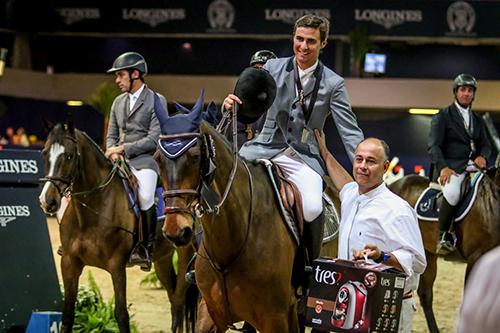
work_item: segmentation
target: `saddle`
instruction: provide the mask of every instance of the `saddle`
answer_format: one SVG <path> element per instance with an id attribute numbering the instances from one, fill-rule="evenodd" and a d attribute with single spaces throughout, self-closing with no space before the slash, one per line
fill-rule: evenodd
<path id="1" fill-rule="evenodd" d="M 276 194 L 279 204 L 281 214 L 285 221 L 288 228 L 296 242 L 299 246 L 304 227 L 304 219 L 303 215 L 301 194 L 295 184 L 287 180 L 278 165 L 272 163 L 270 160 L 260 159 L 256 162 L 263 164 L 265 166 Z"/>
<path id="2" fill-rule="evenodd" d="M 428 188 L 422 192 L 415 205 L 416 212 L 419 219 L 427 221 L 436 222 L 438 221 L 438 210 L 440 206 L 442 198 L 442 187 L 436 183 L 430 183 Z M 475 201 L 477 195 L 478 187 L 482 178 L 484 177 L 484 174 L 478 172 L 473 174 L 469 174 L 470 181 L 464 181 L 461 190 L 461 196 L 462 198 L 458 204 L 454 219 L 455 223 L 460 221 L 467 215 Z"/>
<path id="3" fill-rule="evenodd" d="M 132 172 L 130 167 L 126 161 L 122 160 L 118 160 L 113 162 L 117 165 L 118 170 L 117 173 L 121 180 L 126 193 L 128 197 L 129 209 L 133 210 L 134 214 L 136 218 L 136 224 L 134 228 L 134 243 L 138 243 L 142 242 L 143 238 L 142 221 L 141 222 L 142 217 L 140 213 L 139 203 L 138 196 L 138 181 L 136 177 Z"/>

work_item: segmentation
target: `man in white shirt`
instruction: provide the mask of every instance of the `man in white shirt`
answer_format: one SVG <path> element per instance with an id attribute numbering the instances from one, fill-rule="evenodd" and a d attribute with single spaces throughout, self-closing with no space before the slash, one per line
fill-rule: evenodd
<path id="1" fill-rule="evenodd" d="M 356 148 L 353 165 L 354 182 L 349 174 L 338 162 L 328 150 L 324 137 L 316 128 L 315 135 L 318 142 L 321 155 L 326 164 L 327 170 L 336 188 L 340 191 L 341 209 L 341 220 L 339 232 L 339 258 L 347 260 L 368 258 L 376 262 L 392 266 L 403 272 L 407 275 L 399 328 L 399 332 L 410 333 L 413 319 L 416 309 L 412 291 L 417 289 L 419 277 L 425 270 L 426 262 L 422 239 L 415 211 L 402 199 L 390 191 L 383 181 L 383 176 L 389 165 L 389 148 L 384 141 L 374 138 L 365 139 Z"/>
<path id="2" fill-rule="evenodd" d="M 454 79 L 453 90 L 455 101 L 449 106 L 442 109 L 432 118 L 428 147 L 433 166 L 432 175 L 432 181 L 438 181 L 443 187 L 443 198 L 439 211 L 439 223 L 440 235 L 436 253 L 445 255 L 455 250 L 455 239 L 449 232 L 456 207 L 461 198 L 461 187 L 468 171 L 474 171 L 478 168 L 483 169 L 487 167 L 487 159 L 491 152 L 491 147 L 482 118 L 472 111 L 472 103 L 474 99 L 477 87 L 476 79 L 471 74 L 460 74 Z"/>

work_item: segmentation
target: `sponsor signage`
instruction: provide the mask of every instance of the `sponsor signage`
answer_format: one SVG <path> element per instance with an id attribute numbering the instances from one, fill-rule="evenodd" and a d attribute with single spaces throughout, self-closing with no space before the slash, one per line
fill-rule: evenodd
<path id="1" fill-rule="evenodd" d="M 43 170 L 44 170 L 42 157 L 40 151 L 32 150 L 23 150 L 5 149 L 0 151 L 0 183 L 17 183 L 30 184 L 38 186 L 40 177 L 41 179 L 44 175 Z"/>
<path id="2" fill-rule="evenodd" d="M 310 326 L 326 331 L 363 333 L 364 332 L 398 332 L 398 328 L 405 283 L 405 275 L 388 266 L 377 264 L 354 263 L 350 261 L 321 258 L 313 263 L 314 276 L 307 301 L 306 316 L 306 323 Z"/>
<path id="3" fill-rule="evenodd" d="M 363 26 L 369 34 L 379 36 L 453 37 L 462 38 L 466 37 L 500 38 L 500 1 L 419 1 L 415 0 L 401 1 L 374 0 L 331 2 L 327 4 L 320 0 L 311 0 L 306 2 L 294 1 L 271 3 L 260 0 L 247 2 L 232 0 L 183 1 L 179 0 L 152 0 L 147 3 L 148 7 L 126 7 L 118 5 L 110 7 L 89 6 L 87 1 L 81 0 L 72 1 L 74 7 L 68 7 L 67 1 L 55 0 L 54 12 L 59 19 L 45 21 L 46 26 L 39 27 L 38 31 L 65 32 L 142 33 L 172 35 L 194 35 L 209 38 L 215 34 L 238 35 L 255 35 L 259 36 L 272 35 L 289 38 L 293 25 L 297 18 L 309 13 L 325 16 L 331 20 L 330 34 L 338 36 L 346 36 L 358 26 Z"/>
<path id="4" fill-rule="evenodd" d="M 10 331 L 11 326 L 16 328 L 14 332 L 27 325 L 32 311 L 60 311 L 62 307 L 61 293 L 58 280 L 45 216 L 39 206 L 38 199 L 40 192 L 40 187 L 19 185 L 0 184 L 0 254 L 0 266 L 2 270 L 0 277 L 0 318 L 0 331 Z M 19 159 L 19 155 L 14 156 Z"/>

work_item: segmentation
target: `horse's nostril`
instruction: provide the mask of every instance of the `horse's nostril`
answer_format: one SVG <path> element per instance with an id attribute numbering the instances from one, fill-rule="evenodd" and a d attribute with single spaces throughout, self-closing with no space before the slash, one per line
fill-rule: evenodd
<path id="1" fill-rule="evenodd" d="M 182 229 L 180 233 L 180 239 L 182 239 L 186 244 L 191 240 L 193 233 L 191 228 L 190 227 L 186 227 Z"/>

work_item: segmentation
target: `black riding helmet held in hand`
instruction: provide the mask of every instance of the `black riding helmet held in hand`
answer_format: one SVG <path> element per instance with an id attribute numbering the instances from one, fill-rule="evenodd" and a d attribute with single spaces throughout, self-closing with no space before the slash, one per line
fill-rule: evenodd
<path id="1" fill-rule="evenodd" d="M 453 87 L 453 92 L 456 93 L 457 89 L 461 86 L 468 86 L 472 87 L 475 92 L 477 88 L 477 82 L 475 78 L 471 75 L 470 74 L 462 73 L 457 76 L 454 80 Z"/>
<path id="2" fill-rule="evenodd" d="M 256 64 L 264 64 L 270 59 L 276 59 L 277 57 L 272 51 L 266 50 L 260 50 L 253 54 L 250 61 L 250 66 L 254 66 Z"/>

